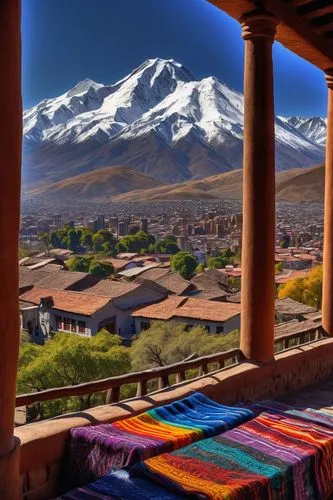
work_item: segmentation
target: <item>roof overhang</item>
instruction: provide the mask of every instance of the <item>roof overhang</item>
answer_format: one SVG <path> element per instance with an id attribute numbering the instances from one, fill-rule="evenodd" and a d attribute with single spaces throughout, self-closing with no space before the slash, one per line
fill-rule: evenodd
<path id="1" fill-rule="evenodd" d="M 276 39 L 287 48 L 299 56 L 323 70 L 333 68 L 333 2 L 327 2 L 327 6 L 323 8 L 321 0 L 208 0 L 212 3 L 231 16 L 238 20 L 247 13 L 259 8 L 264 9 L 272 13 L 281 21 L 278 27 Z"/>

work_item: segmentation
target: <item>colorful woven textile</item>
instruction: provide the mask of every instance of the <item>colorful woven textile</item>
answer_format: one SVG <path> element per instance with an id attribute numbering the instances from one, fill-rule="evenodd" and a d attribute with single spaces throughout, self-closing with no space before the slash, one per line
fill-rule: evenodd
<path id="1" fill-rule="evenodd" d="M 195 393 L 190 396 L 162 407 L 147 411 L 141 415 L 110 424 L 75 428 L 71 430 L 70 451 L 71 462 L 70 466 L 71 476 L 76 478 L 76 484 L 83 484 L 91 480 L 102 477 L 112 470 L 116 470 L 168 451 L 173 451 L 200 439 L 218 434 L 255 416 L 250 409 L 224 406 L 211 400 L 199 393 Z"/>
<path id="2" fill-rule="evenodd" d="M 254 500 L 305 500 L 325 498 L 333 489 L 333 431 L 311 422 L 277 414 L 263 413 L 259 416 L 220 436 L 203 440 L 192 444 L 180 450 L 155 457 L 133 467 L 130 473 L 134 476 L 149 478 L 173 493 L 189 495 L 193 498 L 201 498 L 219 500 L 235 500 L 239 499 Z"/>
<path id="3" fill-rule="evenodd" d="M 265 401 L 254 403 L 248 406 L 256 415 L 258 415 L 263 412 L 266 412 L 292 416 L 307 421 L 307 420 L 329 428 L 333 428 L 333 415 L 317 410 L 310 408 L 306 408 L 301 410 L 293 408 L 290 406 L 280 402 L 275 401 L 265 400 Z"/>
<path id="4" fill-rule="evenodd" d="M 95 499 L 104 500 L 117 500 L 121 499 L 132 500 L 180 500 L 185 497 L 173 493 L 160 486 L 155 483 L 145 479 L 136 477 L 132 478 L 127 471 L 122 470 L 113 473 L 85 487 L 74 490 L 61 497 L 61 500 L 91 500 Z"/>

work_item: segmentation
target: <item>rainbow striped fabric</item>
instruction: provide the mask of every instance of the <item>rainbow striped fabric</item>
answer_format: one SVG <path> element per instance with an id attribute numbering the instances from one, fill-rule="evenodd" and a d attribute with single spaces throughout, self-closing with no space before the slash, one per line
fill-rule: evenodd
<path id="1" fill-rule="evenodd" d="M 254 413 L 250 409 L 224 406 L 217 403 L 197 392 L 188 397 L 164 406 L 150 410 L 138 416 L 127 419 L 110 424 L 74 428 L 71 432 L 70 443 L 70 473 L 76 484 L 83 484 L 105 475 L 111 471 L 123 468 L 159 454 L 172 451 L 209 436 L 213 436 L 232 428 L 254 417 Z"/>
<path id="2" fill-rule="evenodd" d="M 333 430 L 306 420 L 278 414 L 262 413 L 260 416 L 220 436 L 204 440 L 190 445 L 180 450 L 152 458 L 132 468 L 131 474 L 151 480 L 175 494 L 189 496 L 193 498 L 221 500 L 236 500 L 240 499 L 253 500 L 285 500 L 293 499 L 297 500 L 324 499 L 333 491 Z"/>
<path id="3" fill-rule="evenodd" d="M 263 412 L 266 412 L 290 416 L 315 423 L 333 429 L 333 415 L 311 408 L 301 409 L 294 408 L 284 403 L 271 400 L 264 400 L 264 401 L 251 404 L 246 407 L 250 408 L 257 416 Z"/>

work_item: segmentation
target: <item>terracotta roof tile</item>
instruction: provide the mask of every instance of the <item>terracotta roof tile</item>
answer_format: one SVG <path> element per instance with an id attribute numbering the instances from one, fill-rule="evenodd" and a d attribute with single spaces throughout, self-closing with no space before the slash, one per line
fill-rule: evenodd
<path id="1" fill-rule="evenodd" d="M 187 300 L 187 298 L 176 296 L 172 296 L 160 302 L 140 308 L 133 312 L 131 316 L 138 317 L 145 317 L 153 319 L 168 320 L 172 318 L 177 307 L 183 302 Z"/>
<path id="2" fill-rule="evenodd" d="M 191 280 L 194 285 L 199 289 L 204 289 L 213 285 L 211 284 L 216 284 L 220 283 L 226 285 L 228 284 L 228 277 L 225 272 L 220 270 L 215 269 L 211 269 L 197 275 Z"/>
<path id="3" fill-rule="evenodd" d="M 56 272 L 50 276 L 39 282 L 38 285 L 42 287 L 50 287 L 54 289 L 64 290 L 71 289 L 77 291 L 81 291 L 97 283 L 100 281 L 87 273 L 79 272 L 74 272 L 63 270 L 59 270 L 61 271 Z"/>
<path id="4" fill-rule="evenodd" d="M 106 258 L 102 260 L 104 262 L 111 263 L 113 266 L 115 270 L 120 271 L 124 269 L 133 261 L 129 261 L 124 259 L 112 258 Z"/>
<path id="5" fill-rule="evenodd" d="M 229 292 L 227 292 L 217 284 L 212 284 L 211 286 L 204 289 L 200 289 L 196 291 L 190 293 L 187 295 L 193 295 L 193 298 L 196 298 L 208 300 L 215 300 L 223 298 L 227 296 Z"/>
<path id="6" fill-rule="evenodd" d="M 153 304 L 136 310 L 131 316 L 165 320 L 179 317 L 203 320 L 206 321 L 223 322 L 239 314 L 240 314 L 240 305 L 222 302 L 216 302 L 207 300 L 174 296 L 156 304 Z"/>
<path id="7" fill-rule="evenodd" d="M 120 296 L 130 292 L 141 286 L 139 283 L 130 283 L 123 281 L 118 281 L 109 279 L 105 279 L 100 281 L 95 285 L 84 291 L 86 292 L 84 293 L 103 297 L 108 297 L 109 299 L 114 298 L 120 297 Z"/>
<path id="8" fill-rule="evenodd" d="M 170 272 L 155 281 L 159 284 L 171 292 L 175 294 L 181 294 L 191 286 L 191 282 L 184 279 L 179 273 L 175 272 Z"/>
<path id="9" fill-rule="evenodd" d="M 36 287 L 22 295 L 21 299 L 35 304 L 39 304 L 42 298 L 51 297 L 53 298 L 54 304 L 53 309 L 70 312 L 87 316 L 91 316 L 110 302 L 110 298 L 91 295 L 79 292 L 59 290 L 49 288 Z"/>
<path id="10" fill-rule="evenodd" d="M 136 278 L 139 279 L 147 279 L 152 281 L 156 281 L 168 273 L 168 270 L 163 268 L 157 267 L 155 268 L 147 269 L 147 270 L 141 273 L 140 278 Z"/>
<path id="11" fill-rule="evenodd" d="M 19 266 L 19 285 L 20 289 L 24 288 L 31 287 L 38 284 L 45 279 L 51 277 L 52 273 L 45 270 L 44 269 L 32 270 L 22 266 Z"/>
<path id="12" fill-rule="evenodd" d="M 282 314 L 306 314 L 313 313 L 317 311 L 314 307 L 311 307 L 287 297 L 282 299 L 277 299 L 275 302 L 275 310 Z"/>
<path id="13" fill-rule="evenodd" d="M 210 321 L 223 322 L 239 314 L 240 314 L 240 304 L 235 304 L 223 302 L 216 302 L 208 300 L 189 298 L 184 304 L 177 308 L 176 315 L 189 318 L 206 320 Z"/>

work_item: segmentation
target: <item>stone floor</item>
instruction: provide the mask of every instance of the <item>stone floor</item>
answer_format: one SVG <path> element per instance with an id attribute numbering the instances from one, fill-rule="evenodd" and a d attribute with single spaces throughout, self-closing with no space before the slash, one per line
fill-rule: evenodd
<path id="1" fill-rule="evenodd" d="M 333 415 L 333 376 L 324 381 L 297 391 L 291 392 L 282 397 L 278 398 L 278 400 L 295 408 L 300 409 L 310 408 L 322 411 Z"/>

